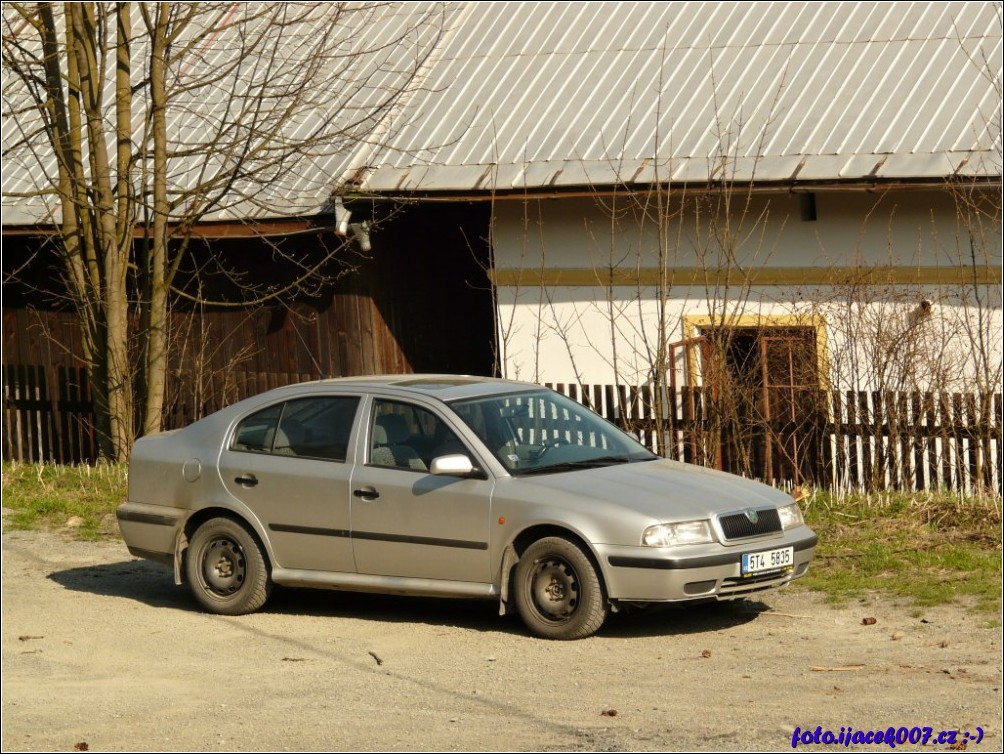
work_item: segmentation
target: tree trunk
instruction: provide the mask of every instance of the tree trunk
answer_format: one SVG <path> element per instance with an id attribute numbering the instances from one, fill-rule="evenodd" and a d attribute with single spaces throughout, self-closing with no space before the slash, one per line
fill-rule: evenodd
<path id="1" fill-rule="evenodd" d="M 167 371 L 168 282 L 166 276 L 169 205 L 167 183 L 167 133 L 166 116 L 167 98 L 165 82 L 169 3 L 163 2 L 158 5 L 155 28 L 152 34 L 152 49 L 150 75 L 150 96 L 153 137 L 153 231 L 150 244 L 148 264 L 148 314 L 143 334 L 145 339 L 145 401 L 142 425 L 142 434 L 158 433 L 162 428 Z"/>
<path id="2" fill-rule="evenodd" d="M 97 323 L 96 371 L 101 379 L 96 397 L 98 413 L 107 417 L 107 427 L 99 427 L 108 434 L 102 441 L 103 455 L 117 462 L 128 458 L 132 435 L 132 418 L 131 379 L 128 349 L 128 302 L 126 292 L 127 255 L 122 254 L 126 244 L 118 240 L 114 193 L 111 178 L 112 165 L 106 144 L 102 100 L 103 80 L 98 37 L 100 33 L 94 7 L 89 4 L 70 4 L 67 9 L 75 40 L 76 61 L 80 76 L 82 100 L 90 158 L 90 186 L 93 192 L 93 205 L 96 216 L 94 240 L 101 271 L 101 285 L 96 295 Z M 122 113 L 117 111 L 117 123 L 121 123 Z"/>

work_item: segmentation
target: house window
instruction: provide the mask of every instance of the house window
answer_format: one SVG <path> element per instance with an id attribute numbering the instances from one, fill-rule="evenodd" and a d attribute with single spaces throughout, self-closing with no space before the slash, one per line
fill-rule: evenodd
<path id="1" fill-rule="evenodd" d="M 669 345 L 670 388 L 694 388 L 701 396 L 700 411 L 693 416 L 709 434 L 704 445 L 709 461 L 730 471 L 755 475 L 770 481 L 776 477 L 800 479 L 802 467 L 808 468 L 811 436 L 825 414 L 826 358 L 825 323 L 821 317 L 783 316 L 746 316 L 729 318 L 693 317 L 685 318 L 686 339 Z"/>
<path id="2" fill-rule="evenodd" d="M 737 392 L 737 398 L 753 404 L 762 419 L 769 421 L 797 421 L 801 396 L 807 391 L 819 389 L 820 381 L 816 331 L 810 327 L 771 327 L 755 328 L 735 327 L 717 329 L 708 334 L 708 343 L 703 363 L 706 371 L 704 383 L 721 390 L 720 380 L 728 380 Z"/>
<path id="3" fill-rule="evenodd" d="M 674 370 L 673 383 L 682 385 L 713 387 L 712 383 L 727 380 L 749 387 L 787 390 L 808 389 L 825 389 L 827 385 L 828 358 L 825 320 L 818 316 L 790 315 L 748 315 L 725 318 L 689 315 L 684 318 L 685 341 L 669 345 Z"/>

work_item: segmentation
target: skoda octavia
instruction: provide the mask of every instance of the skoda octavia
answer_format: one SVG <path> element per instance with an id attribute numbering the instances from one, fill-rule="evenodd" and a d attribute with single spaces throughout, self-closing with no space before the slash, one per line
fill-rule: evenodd
<path id="1" fill-rule="evenodd" d="M 325 380 L 276 389 L 231 406 L 180 430 L 145 437 L 136 442 L 129 467 L 128 501 L 118 509 L 119 524 L 130 553 L 172 566 L 176 583 L 187 582 L 199 603 L 210 612 L 231 615 L 253 612 L 266 602 L 273 584 L 342 590 L 498 600 L 502 614 L 515 609 L 533 635 L 572 640 L 594 634 L 610 611 L 629 604 L 727 600 L 783 585 L 807 572 L 817 540 L 792 498 L 764 484 L 658 457 L 622 431 L 579 404 L 548 389 L 527 383 L 470 377 L 409 375 Z"/>

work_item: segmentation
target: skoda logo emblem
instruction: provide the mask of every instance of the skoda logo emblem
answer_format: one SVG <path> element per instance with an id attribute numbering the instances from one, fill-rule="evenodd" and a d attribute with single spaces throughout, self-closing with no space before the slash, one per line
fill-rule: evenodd
<path id="1" fill-rule="evenodd" d="M 751 524 L 756 524 L 758 521 L 758 514 L 756 510 L 750 509 L 745 511 L 745 515 Z"/>

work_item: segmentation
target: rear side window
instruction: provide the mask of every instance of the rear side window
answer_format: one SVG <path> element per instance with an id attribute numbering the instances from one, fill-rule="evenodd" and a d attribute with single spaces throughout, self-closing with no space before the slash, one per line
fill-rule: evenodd
<path id="1" fill-rule="evenodd" d="M 245 418 L 235 430 L 232 450 L 336 461 L 346 461 L 349 440 L 359 402 L 358 396 L 322 396 L 294 400 L 268 407 Z"/>
<path id="2" fill-rule="evenodd" d="M 232 445 L 232 449 L 241 451 L 258 452 L 270 452 L 274 441 L 276 427 L 284 404 L 278 404 L 258 412 L 246 418 L 238 425 Z"/>

